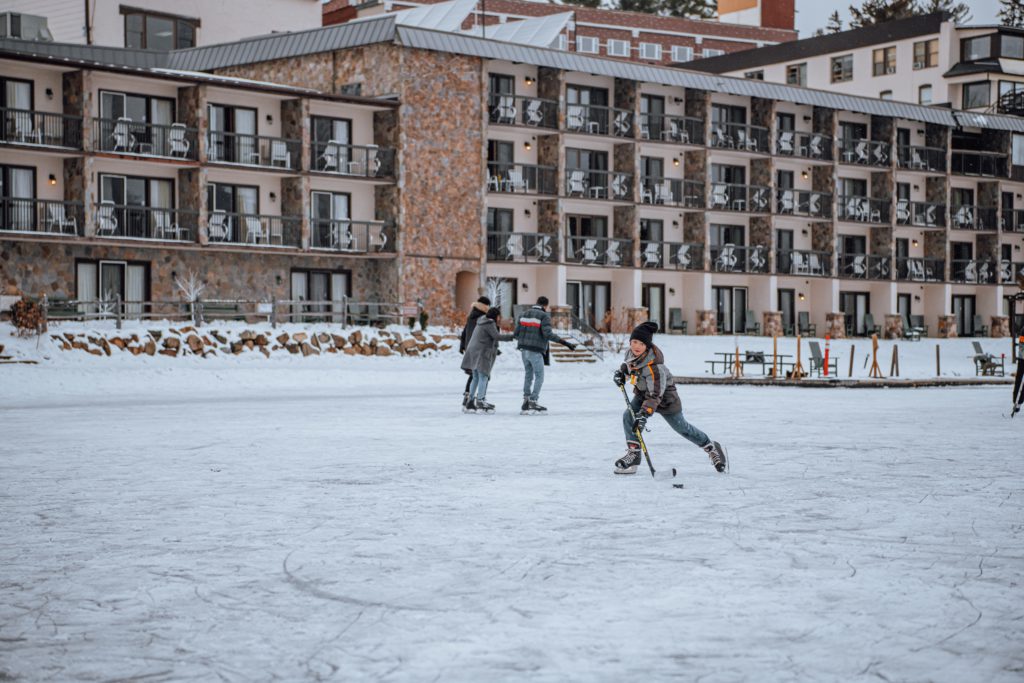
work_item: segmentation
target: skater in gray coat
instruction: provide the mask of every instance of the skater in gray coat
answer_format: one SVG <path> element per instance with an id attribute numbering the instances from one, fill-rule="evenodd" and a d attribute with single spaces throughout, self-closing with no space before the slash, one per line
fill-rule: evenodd
<path id="1" fill-rule="evenodd" d="M 466 349 L 461 367 L 473 373 L 469 393 L 469 398 L 464 407 L 465 412 L 474 412 L 478 411 L 493 412 L 494 406 L 486 401 L 486 392 L 490 376 L 498 351 L 498 342 L 503 341 L 512 341 L 513 336 L 509 334 L 502 335 L 497 327 L 501 317 L 499 308 L 490 308 L 484 317 L 479 318 Z"/>

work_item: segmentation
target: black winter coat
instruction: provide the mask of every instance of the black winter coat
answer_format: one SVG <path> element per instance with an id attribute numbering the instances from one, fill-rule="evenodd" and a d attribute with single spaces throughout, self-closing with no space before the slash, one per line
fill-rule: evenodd
<path id="1" fill-rule="evenodd" d="M 465 352 L 477 323 L 479 318 L 488 312 L 488 306 L 480 302 L 475 302 L 468 316 L 464 327 L 461 333 L 459 349 L 460 354 Z"/>

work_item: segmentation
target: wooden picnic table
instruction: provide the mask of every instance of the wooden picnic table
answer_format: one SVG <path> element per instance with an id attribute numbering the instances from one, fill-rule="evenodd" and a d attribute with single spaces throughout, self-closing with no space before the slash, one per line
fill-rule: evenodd
<path id="1" fill-rule="evenodd" d="M 743 366 L 752 365 L 760 366 L 762 375 L 766 375 L 777 359 L 779 369 L 784 370 L 787 366 L 791 367 L 796 363 L 792 361 L 786 361 L 787 358 L 793 358 L 793 354 L 774 354 L 770 352 L 752 351 L 740 351 L 740 361 Z M 708 360 L 704 362 L 710 365 L 712 374 L 716 374 L 716 367 L 722 364 L 723 374 L 727 374 L 735 364 L 735 351 L 729 352 L 715 352 L 717 359 Z"/>

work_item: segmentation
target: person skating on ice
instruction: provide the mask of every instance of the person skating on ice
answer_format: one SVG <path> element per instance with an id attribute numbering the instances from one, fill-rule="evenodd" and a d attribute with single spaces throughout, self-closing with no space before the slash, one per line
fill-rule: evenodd
<path id="1" fill-rule="evenodd" d="M 490 299 L 485 296 L 481 296 L 473 305 L 469 313 L 464 327 L 461 333 L 460 338 L 459 353 L 464 354 L 472 337 L 478 319 L 486 314 L 491 305 Z M 470 388 L 472 380 L 472 371 L 468 370 L 463 370 L 467 376 L 462 403 L 465 408 L 470 396 Z"/>
<path id="2" fill-rule="evenodd" d="M 472 374 L 468 400 L 464 404 L 464 412 L 475 412 L 479 411 L 490 413 L 494 412 L 494 405 L 486 402 L 486 393 L 491 373 L 498 351 L 499 341 L 512 341 L 512 334 L 501 335 L 498 327 L 501 317 L 499 308 L 490 308 L 484 316 L 479 318 L 467 346 L 461 367 Z"/>
<path id="3" fill-rule="evenodd" d="M 665 420 L 676 432 L 705 451 L 718 472 L 726 471 L 728 462 L 725 449 L 716 441 L 711 440 L 704 432 L 688 422 L 683 415 L 681 402 L 670 372 L 665 366 L 663 353 L 653 342 L 653 335 L 659 330 L 655 322 L 645 322 L 635 328 L 630 337 L 630 347 L 626 354 L 624 363 L 613 375 L 616 386 L 633 385 L 634 392 L 628 409 L 623 414 L 623 425 L 627 449 L 626 455 L 615 462 L 615 474 L 634 474 L 642 460 L 640 446 L 635 433 L 644 430 L 648 419 L 656 412 L 661 414 Z"/>
<path id="4" fill-rule="evenodd" d="M 576 345 L 561 338 L 552 331 L 551 318 L 546 309 L 549 302 L 546 297 L 540 296 L 536 303 L 520 316 L 515 327 L 514 336 L 517 341 L 517 347 L 521 352 L 525 374 L 521 414 L 543 414 L 547 409 L 538 403 L 544 379 L 544 366 L 547 362 L 549 342 L 558 343 L 573 351 Z"/>

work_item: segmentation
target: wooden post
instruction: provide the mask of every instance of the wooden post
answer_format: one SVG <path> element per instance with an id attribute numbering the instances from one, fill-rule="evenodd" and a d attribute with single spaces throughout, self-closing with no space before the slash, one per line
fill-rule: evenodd
<path id="1" fill-rule="evenodd" d="M 899 376 L 898 345 L 894 345 L 891 363 L 890 368 L 890 377 Z"/>
<path id="2" fill-rule="evenodd" d="M 797 340 L 796 361 L 793 367 L 791 378 L 795 380 L 801 379 L 804 375 L 801 359 L 801 336 L 797 335 Z"/>
<path id="3" fill-rule="evenodd" d="M 855 345 L 851 345 L 850 354 L 850 360 L 849 364 L 848 377 L 852 377 L 855 353 Z"/>
<path id="4" fill-rule="evenodd" d="M 941 373 L 940 350 L 940 345 L 936 343 L 936 375 L 941 378 Z"/>
<path id="5" fill-rule="evenodd" d="M 740 378 L 742 375 L 742 366 L 739 353 L 739 349 L 738 344 L 735 348 L 735 353 L 733 373 L 734 378 Z"/>
<path id="6" fill-rule="evenodd" d="M 872 364 L 869 373 L 869 377 L 874 378 L 882 378 L 882 374 L 879 367 L 877 358 L 878 346 L 879 346 L 877 334 L 872 334 Z"/>
<path id="7" fill-rule="evenodd" d="M 773 356 L 772 379 L 778 379 L 778 360 L 777 337 L 777 333 L 773 335 Z"/>

